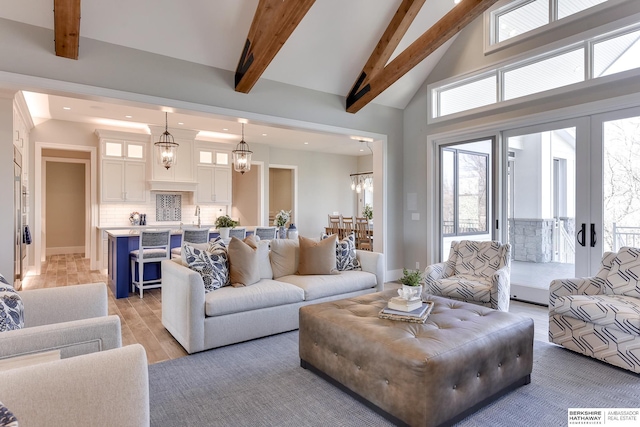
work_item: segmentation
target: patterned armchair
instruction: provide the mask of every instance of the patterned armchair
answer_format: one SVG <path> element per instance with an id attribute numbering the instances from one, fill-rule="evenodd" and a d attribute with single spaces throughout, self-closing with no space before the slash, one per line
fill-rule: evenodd
<path id="1" fill-rule="evenodd" d="M 446 262 L 430 265 L 425 270 L 425 292 L 432 294 L 485 306 L 502 311 L 508 311 L 510 298 L 510 257 L 511 248 L 510 244 L 501 244 L 495 241 L 487 241 L 483 242 L 465 240 L 458 242 L 452 242 L 449 257 Z"/>
<path id="2" fill-rule="evenodd" d="M 600 270 L 594 277 L 553 280 L 550 285 L 549 312 L 549 340 L 577 352 L 640 374 L 640 248 L 622 247 L 618 253 L 606 252 L 603 256 Z"/>

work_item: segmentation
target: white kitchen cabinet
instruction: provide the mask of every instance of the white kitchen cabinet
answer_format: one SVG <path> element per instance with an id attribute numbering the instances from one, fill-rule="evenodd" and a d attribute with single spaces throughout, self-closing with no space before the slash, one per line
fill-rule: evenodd
<path id="1" fill-rule="evenodd" d="M 108 159 L 103 159 L 102 164 L 101 198 L 103 202 L 146 202 L 146 186 L 145 163 L 141 162 L 132 162 L 124 160 Z"/>
<path id="2" fill-rule="evenodd" d="M 227 166 L 197 166 L 197 177 L 198 187 L 196 195 L 196 200 L 198 204 L 231 204 L 231 168 Z"/>
<path id="3" fill-rule="evenodd" d="M 133 203 L 146 202 L 148 192 L 146 188 L 147 183 L 146 168 L 148 143 L 149 139 L 148 135 L 97 129 L 96 133 L 100 139 L 101 155 L 100 186 L 101 202 L 128 202 Z"/>

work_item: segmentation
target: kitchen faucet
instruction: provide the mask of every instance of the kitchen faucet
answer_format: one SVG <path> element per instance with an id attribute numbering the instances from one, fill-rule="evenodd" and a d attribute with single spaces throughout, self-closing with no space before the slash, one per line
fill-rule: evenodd
<path id="1" fill-rule="evenodd" d="M 198 218 L 197 227 L 200 228 L 201 226 L 200 210 L 200 206 L 198 205 L 196 205 L 196 210 L 195 214 L 197 217 Z"/>

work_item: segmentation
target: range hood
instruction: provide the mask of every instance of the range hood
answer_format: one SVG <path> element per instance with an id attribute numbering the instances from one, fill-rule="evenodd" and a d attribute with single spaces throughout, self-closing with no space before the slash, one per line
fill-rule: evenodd
<path id="1" fill-rule="evenodd" d="M 182 192 L 195 192 L 197 188 L 197 182 L 175 181 L 155 181 L 151 180 L 153 181 L 149 181 L 149 190 L 152 191 Z"/>

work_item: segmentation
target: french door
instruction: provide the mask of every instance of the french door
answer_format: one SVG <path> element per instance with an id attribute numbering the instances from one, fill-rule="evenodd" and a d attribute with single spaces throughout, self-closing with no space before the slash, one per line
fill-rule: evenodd
<path id="1" fill-rule="evenodd" d="M 550 281 L 557 278 L 578 277 L 589 271 L 588 262 L 584 261 L 586 252 L 587 226 L 591 222 L 589 208 L 590 192 L 588 186 L 590 171 L 588 132 L 588 118 L 581 118 L 509 130 L 502 133 L 503 147 L 507 151 L 505 168 L 507 172 L 506 199 L 506 209 L 507 227 L 503 230 L 502 240 L 511 243 L 511 296 L 516 299 L 544 304 L 548 304 L 548 289 Z"/>

